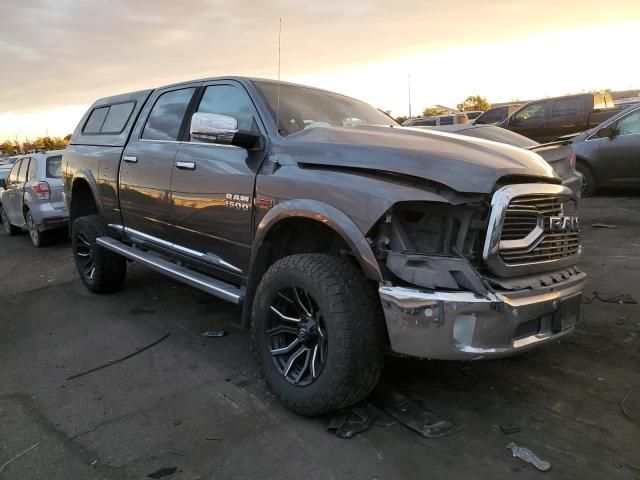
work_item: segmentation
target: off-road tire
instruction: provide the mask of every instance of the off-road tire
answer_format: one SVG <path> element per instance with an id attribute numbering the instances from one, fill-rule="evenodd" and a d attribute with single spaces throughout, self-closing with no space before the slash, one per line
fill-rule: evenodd
<path id="1" fill-rule="evenodd" d="M 331 412 L 354 404 L 366 397 L 377 384 L 383 365 L 383 351 L 384 325 L 380 303 L 375 286 L 367 281 L 362 272 L 349 258 L 325 254 L 297 254 L 277 260 L 266 272 L 260 282 L 252 308 L 252 332 L 253 348 L 265 379 L 270 388 L 287 408 L 299 414 L 311 416 Z M 280 291 L 288 285 L 298 285 L 310 294 L 321 313 L 327 337 L 327 351 L 324 366 L 314 382 L 305 386 L 295 385 L 285 379 L 275 366 L 270 351 L 266 332 L 272 303 Z"/>
<path id="2" fill-rule="evenodd" d="M 576 166 L 576 168 L 583 176 L 583 180 L 581 186 L 581 197 L 590 197 L 594 195 L 597 189 L 596 184 L 595 176 L 592 171 L 590 167 L 584 163 L 579 161 Z"/>
<path id="3" fill-rule="evenodd" d="M 6 235 L 13 236 L 19 234 L 21 231 L 21 229 L 11 224 L 4 208 L 0 203 L 0 217 L 3 229 Z"/>
<path id="4" fill-rule="evenodd" d="M 120 255 L 100 247 L 96 242 L 96 238 L 105 235 L 106 229 L 104 223 L 98 215 L 90 215 L 78 218 L 73 222 L 71 238 L 75 264 L 82 281 L 89 290 L 95 293 L 112 293 L 121 289 L 126 276 L 126 259 Z M 87 257 L 82 255 L 88 251 L 93 262 L 93 273 L 89 274 L 92 269 L 87 270 Z"/>
<path id="5" fill-rule="evenodd" d="M 27 226 L 29 237 L 33 246 L 39 248 L 46 246 L 50 243 L 50 232 L 44 231 L 40 231 L 34 221 L 31 212 L 27 209 L 25 212 L 25 221 Z"/>

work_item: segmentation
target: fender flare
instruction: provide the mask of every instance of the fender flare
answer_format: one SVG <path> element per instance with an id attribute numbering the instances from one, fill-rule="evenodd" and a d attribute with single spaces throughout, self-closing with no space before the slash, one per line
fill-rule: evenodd
<path id="1" fill-rule="evenodd" d="M 73 189 L 77 181 L 83 181 L 87 183 L 90 189 L 97 209 L 100 216 L 104 216 L 104 210 L 97 183 L 92 173 L 87 169 L 79 169 L 73 175 L 71 183 L 71 188 L 69 193 L 65 193 L 67 205 L 71 216 L 71 206 Z"/>
<path id="2" fill-rule="evenodd" d="M 262 219 L 257 227 L 251 249 L 250 268 L 251 273 L 247 283 L 247 287 L 243 304 L 242 321 L 243 327 L 249 328 L 251 324 L 251 311 L 254 295 L 261 277 L 268 266 L 260 263 L 260 255 L 265 239 L 272 228 L 288 218 L 305 218 L 324 224 L 336 232 L 345 242 L 353 252 L 366 277 L 378 283 L 382 281 L 382 274 L 376 258 L 367 240 L 354 222 L 345 214 L 333 206 L 316 200 L 300 199 L 283 201 L 270 210 Z"/>
<path id="3" fill-rule="evenodd" d="M 361 266 L 366 277 L 379 282 L 382 281 L 382 276 L 378 263 L 372 250 L 363 234 L 354 222 L 345 214 L 331 205 L 315 200 L 289 200 L 279 204 L 268 212 L 262 219 L 257 227 L 251 251 L 251 266 L 256 258 L 265 238 L 270 230 L 281 221 L 290 218 L 306 218 L 324 224 L 336 232 L 350 248 Z"/>

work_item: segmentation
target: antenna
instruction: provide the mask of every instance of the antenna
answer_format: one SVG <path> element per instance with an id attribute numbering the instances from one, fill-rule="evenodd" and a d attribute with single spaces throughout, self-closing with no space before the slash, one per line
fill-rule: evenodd
<path id="1" fill-rule="evenodd" d="M 276 118 L 276 128 L 277 132 L 280 132 L 279 118 L 280 106 L 280 94 L 281 72 L 281 42 L 282 22 L 282 18 L 279 18 L 278 44 L 278 57 L 277 80 L 277 95 Z M 276 155 L 276 163 L 278 160 L 278 145 L 276 141 L 275 151 Z"/>

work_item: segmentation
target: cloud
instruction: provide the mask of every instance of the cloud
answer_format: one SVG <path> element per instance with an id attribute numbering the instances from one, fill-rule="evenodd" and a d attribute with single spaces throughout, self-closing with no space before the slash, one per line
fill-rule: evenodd
<path id="1" fill-rule="evenodd" d="M 640 22 L 640 5 L 637 0 L 619 0 L 603 9 L 599 0 L 585 0 L 576 5 L 555 0 L 458 0 L 451 2 L 428 0 L 374 0 L 355 2 L 340 0 L 181 0 L 1 0 L 0 5 L 0 135 L 29 134 L 29 114 L 40 131 L 48 126 L 52 112 L 66 112 L 64 125 L 51 125 L 63 134 L 73 129 L 76 114 L 99 97 L 186 80 L 219 75 L 245 75 L 275 78 L 277 71 L 277 44 L 278 18 L 283 18 L 282 47 L 282 79 L 287 80 L 303 79 L 310 83 L 362 97 L 383 108 L 404 108 L 407 59 L 416 59 L 414 85 L 416 99 L 437 103 L 472 93 L 491 94 L 491 90 L 444 92 L 464 84 L 459 78 L 466 78 L 469 85 L 514 87 L 503 95 L 527 95 L 518 91 L 518 82 L 506 82 L 510 75 L 559 75 L 577 82 L 584 80 L 571 74 L 585 66 L 571 64 L 576 50 L 589 52 L 590 44 L 549 45 L 543 41 L 534 56 L 521 54 L 515 49 L 479 49 L 478 52 L 511 51 L 509 58 L 473 59 L 467 62 L 463 54 L 449 55 L 454 49 L 497 42 L 516 45 L 519 38 L 556 30 L 623 22 Z M 594 75 L 621 68 L 620 64 L 607 66 L 605 57 L 589 66 Z M 598 45 L 615 45 L 616 51 L 635 47 L 618 43 L 614 38 L 593 38 Z M 546 61 L 565 58 L 565 71 L 545 71 Z M 388 72 L 389 65 L 400 71 Z M 20 130 L 13 120 L 20 119 Z M 483 82 L 473 79 L 480 74 Z M 456 82 L 448 81 L 455 74 Z"/>

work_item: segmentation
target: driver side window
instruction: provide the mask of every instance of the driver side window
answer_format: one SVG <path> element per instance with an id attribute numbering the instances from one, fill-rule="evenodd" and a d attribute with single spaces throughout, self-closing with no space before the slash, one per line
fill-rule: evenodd
<path id="1" fill-rule="evenodd" d="M 625 117 L 619 120 L 617 127 L 619 136 L 620 135 L 640 134 L 640 108 Z"/>
<path id="2" fill-rule="evenodd" d="M 546 103 L 536 103 L 526 107 L 516 114 L 514 118 L 518 124 L 538 122 L 544 120 L 545 109 Z"/>
<path id="3" fill-rule="evenodd" d="M 239 130 L 251 131 L 253 123 L 253 105 L 247 93 L 240 88 L 232 85 L 213 85 L 207 87 L 198 106 L 197 112 L 220 114 L 235 118 L 237 121 Z M 191 137 L 190 141 L 195 142 L 199 142 Z"/>

